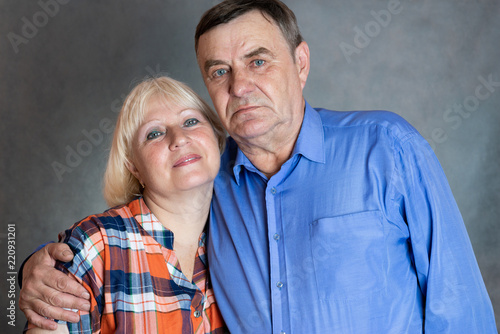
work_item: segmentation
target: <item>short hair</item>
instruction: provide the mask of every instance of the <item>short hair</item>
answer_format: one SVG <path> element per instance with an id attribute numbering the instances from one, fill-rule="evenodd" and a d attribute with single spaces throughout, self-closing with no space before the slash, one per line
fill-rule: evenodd
<path id="1" fill-rule="evenodd" d="M 202 98 L 186 85 L 169 77 L 163 77 L 148 78 L 139 83 L 127 96 L 118 117 L 104 177 L 103 195 L 106 201 L 111 207 L 128 203 L 136 197 L 141 195 L 141 186 L 139 182 L 127 168 L 127 163 L 131 163 L 133 139 L 144 118 L 149 102 L 155 97 L 163 98 L 179 106 L 200 110 L 208 120 L 212 127 L 217 138 L 219 149 L 222 155 L 226 139 L 226 134 L 216 114 Z"/>
<path id="2" fill-rule="evenodd" d="M 292 57 L 294 57 L 294 52 L 297 47 L 303 40 L 297 22 L 295 14 L 282 2 L 278 0 L 225 0 L 210 9 L 204 13 L 197 26 L 195 36 L 195 50 L 197 54 L 198 49 L 199 37 L 211 29 L 221 24 L 230 22 L 230 21 L 251 11 L 256 10 L 260 11 L 266 19 L 272 19 L 281 31 L 291 51 Z"/>

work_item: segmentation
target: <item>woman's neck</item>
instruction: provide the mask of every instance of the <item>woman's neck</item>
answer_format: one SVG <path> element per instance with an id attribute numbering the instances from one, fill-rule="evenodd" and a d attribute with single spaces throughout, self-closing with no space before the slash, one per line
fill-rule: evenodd
<path id="1" fill-rule="evenodd" d="M 145 191 L 144 195 L 144 199 L 148 207 L 165 228 L 169 229 L 174 235 L 174 242 L 173 246 L 182 271 L 188 280 L 192 281 L 195 260 L 198 249 L 198 241 L 201 234 L 204 229 L 208 217 L 213 190 L 213 182 L 206 187 L 198 188 L 194 191 L 183 192 L 166 196 L 155 196 Z"/>
<path id="2" fill-rule="evenodd" d="M 174 249 L 176 244 L 184 244 L 197 243 L 199 237 L 204 228 L 208 217 L 213 191 L 213 183 L 202 188 L 195 189 L 197 190 L 180 192 L 166 196 L 162 196 L 151 194 L 146 190 L 143 196 L 148 207 L 151 211 L 162 224 L 166 228 L 174 233 Z"/>

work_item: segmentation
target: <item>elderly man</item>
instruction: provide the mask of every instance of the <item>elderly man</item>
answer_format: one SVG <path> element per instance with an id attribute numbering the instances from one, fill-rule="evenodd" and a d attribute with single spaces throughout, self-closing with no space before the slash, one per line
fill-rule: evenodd
<path id="1" fill-rule="evenodd" d="M 308 76 L 310 59 L 308 45 L 302 40 L 294 15 L 283 3 L 273 0 L 223 1 L 205 13 L 196 30 L 196 54 L 203 78 L 218 114 L 230 136 L 215 186 L 208 247 L 210 268 L 215 296 L 231 333 L 475 333 L 496 333 L 493 311 L 461 217 L 442 170 L 430 147 L 415 129 L 397 115 L 387 112 L 337 112 L 312 108 L 301 95 Z M 21 305 L 31 321 L 45 326 L 32 310 L 44 310 L 44 315 L 71 320 L 68 312 L 44 303 L 55 295 L 60 306 L 81 307 L 81 300 L 58 292 L 63 289 L 79 297 L 84 291 L 72 282 L 61 279 L 58 272 L 33 263 L 37 261 L 49 264 L 53 258 L 60 258 L 64 245 L 51 245 L 26 263 Z M 42 272 L 67 288 L 58 288 L 56 283 L 32 282 Z"/>

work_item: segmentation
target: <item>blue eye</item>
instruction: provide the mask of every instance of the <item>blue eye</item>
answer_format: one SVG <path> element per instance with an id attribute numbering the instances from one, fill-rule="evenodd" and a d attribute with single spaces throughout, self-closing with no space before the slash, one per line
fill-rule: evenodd
<path id="1" fill-rule="evenodd" d="M 163 133 L 159 131 L 155 130 L 151 131 L 147 136 L 147 139 L 150 140 L 154 139 L 162 135 Z"/>
<path id="2" fill-rule="evenodd" d="M 264 66 L 265 61 L 261 59 L 256 59 L 258 60 L 254 60 L 254 64 L 258 67 L 262 66 L 263 64 Z"/>
<path id="3" fill-rule="evenodd" d="M 199 123 L 199 120 L 195 118 L 191 118 L 189 119 L 184 122 L 184 126 L 190 127 L 195 125 Z"/>
<path id="4" fill-rule="evenodd" d="M 219 69 L 214 72 L 214 76 L 218 77 L 222 76 L 227 73 L 227 70 L 223 69 Z"/>

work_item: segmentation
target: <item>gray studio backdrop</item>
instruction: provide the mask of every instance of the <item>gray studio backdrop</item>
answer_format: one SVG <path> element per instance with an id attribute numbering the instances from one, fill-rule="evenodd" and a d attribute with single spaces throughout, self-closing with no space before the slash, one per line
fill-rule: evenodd
<path id="1" fill-rule="evenodd" d="M 58 0 L 25 1 L 1 0 L 0 13 L 0 155 L 0 253 L 1 289 L 0 326 L 2 333 L 20 331 L 26 320 L 17 308 L 19 292 L 11 284 L 22 261 L 38 244 L 57 239 L 57 233 L 87 215 L 106 209 L 101 193 L 101 181 L 113 128 L 122 99 L 134 83 L 147 75 L 163 72 L 189 84 L 205 98 L 209 99 L 196 64 L 193 39 L 196 24 L 203 12 L 217 2 L 199 0 L 173 1 L 80 1 Z M 305 97 L 311 105 L 339 110 L 384 109 L 396 112 L 413 124 L 432 145 L 444 169 L 465 221 L 481 271 L 495 309 L 498 323 L 500 319 L 500 179 L 498 170 L 500 162 L 500 2 L 496 0 L 386 1 L 316 1 L 288 0 L 287 4 L 294 10 L 312 55 L 312 68 L 305 91 Z"/>

